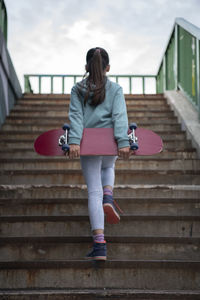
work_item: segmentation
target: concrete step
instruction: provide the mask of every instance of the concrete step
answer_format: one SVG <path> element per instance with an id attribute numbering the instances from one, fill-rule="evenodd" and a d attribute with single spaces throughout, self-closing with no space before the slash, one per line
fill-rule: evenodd
<path id="1" fill-rule="evenodd" d="M 182 184 L 195 185 L 200 185 L 200 171 L 186 170 L 154 170 L 156 171 L 148 170 L 138 170 L 116 169 L 115 183 L 118 184 L 154 184 L 152 185 L 159 184 L 174 184 L 178 185 Z M 61 169 L 49 170 L 35 169 L 33 170 L 5 170 L 0 172 L 0 180 L 1 184 L 33 184 L 74 184 L 84 184 L 84 181 L 81 170 L 59 170 Z"/>
<path id="2" fill-rule="evenodd" d="M 68 111 L 64 110 L 65 111 L 51 111 L 29 110 L 31 111 L 24 110 L 22 109 L 21 111 L 17 111 L 13 110 L 7 119 L 10 118 L 19 117 L 17 118 L 30 117 L 37 117 L 41 119 L 41 117 L 56 117 L 56 118 L 60 117 L 64 117 L 64 118 L 68 115 Z M 145 110 L 141 111 L 137 110 L 138 111 L 129 110 L 128 113 L 129 117 L 133 117 L 137 118 L 141 117 L 150 118 L 159 118 L 157 117 L 165 118 L 169 118 L 174 117 L 174 112 L 172 111 L 148 111 L 150 110 L 144 111 Z"/>
<path id="3" fill-rule="evenodd" d="M 9 262 L 5 261 L 0 263 L 0 280 L 4 289 L 13 288 L 54 288 L 58 286 L 61 288 L 98 288 L 127 288 L 134 287 L 134 289 L 152 289 L 157 290 L 161 289 L 166 290 L 181 289 L 200 290 L 200 277 L 199 272 L 200 266 L 199 262 L 189 260 L 185 261 L 179 260 L 150 260 L 146 261 L 130 260 L 125 261 L 111 260 L 101 263 L 95 264 L 81 260 L 52 260 L 50 261 L 33 261 Z"/>
<path id="4" fill-rule="evenodd" d="M 0 131 L 0 144 L 1 142 L 2 141 L 11 141 L 15 140 L 19 142 L 22 140 L 23 140 L 23 142 L 35 140 L 38 136 L 44 132 L 44 131 L 40 129 L 41 130 L 32 131 L 22 130 L 19 132 L 14 132 L 14 135 L 12 130 L 10 131 L 6 131 L 4 130 Z M 173 130 L 171 131 L 167 130 L 163 130 L 161 131 L 157 131 L 156 133 L 161 136 L 164 142 L 169 141 L 174 142 L 178 141 L 182 141 L 186 142 L 186 135 L 184 131 L 176 130 L 178 131 Z"/>
<path id="5" fill-rule="evenodd" d="M 57 129 L 57 127 L 62 127 L 62 124 L 66 123 L 70 123 L 70 122 L 66 113 L 65 116 L 59 116 L 55 118 L 55 116 L 50 117 L 42 116 L 31 116 L 21 117 L 11 116 L 7 118 L 6 123 L 8 125 L 18 125 L 23 124 L 30 125 L 37 124 L 44 125 L 42 124 L 55 125 Z M 161 124 L 159 123 L 166 124 L 177 124 L 177 118 L 175 117 L 162 116 L 152 117 L 136 117 L 134 113 L 128 114 L 128 116 L 132 118 L 134 117 L 135 122 L 139 125 L 140 124 L 148 123 L 150 122 L 156 124 Z"/>
<path id="6" fill-rule="evenodd" d="M 109 260 L 160 260 L 164 259 L 171 260 L 194 260 L 198 262 L 200 259 L 200 238 L 174 237 L 156 237 L 152 236 L 144 237 L 130 236 L 132 237 L 122 236 L 106 236 L 107 246 L 107 256 Z M 39 236 L 29 237 L 31 236 L 23 237 L 18 236 L 16 237 L 10 237 L 0 238 L 0 253 L 1 261 L 26 261 L 49 260 L 55 260 L 58 258 L 62 260 L 81 260 L 88 253 L 89 245 L 91 248 L 92 241 L 91 237 L 87 236 L 77 237 L 70 236 L 54 237 Z"/>
<path id="7" fill-rule="evenodd" d="M 41 104 L 43 105 L 34 102 L 33 104 L 25 104 L 27 105 L 20 104 L 16 104 L 16 105 L 13 110 L 14 111 L 22 111 L 20 110 L 26 111 L 24 110 L 31 111 L 39 110 L 44 111 L 55 111 L 53 110 L 60 111 L 64 111 L 68 112 L 69 108 L 69 105 L 56 104 L 50 103 L 52 104 Z M 160 105 L 155 103 L 156 104 L 151 104 L 149 103 L 143 104 L 139 102 L 133 102 L 127 106 L 127 111 L 132 111 L 130 110 L 136 111 L 134 110 L 145 111 L 149 110 L 152 111 L 169 111 L 171 110 L 167 102 L 164 102 L 164 103 Z"/>
<path id="8" fill-rule="evenodd" d="M 0 195 L 0 216 L 8 215 L 9 216 L 18 216 L 16 215 L 32 216 L 36 215 L 41 216 L 72 215 L 72 216 L 81 214 L 88 215 L 87 198 L 85 197 L 79 198 L 75 197 L 63 199 L 57 198 L 41 198 L 31 198 L 21 199 L 5 198 Z M 125 214 L 130 212 L 134 212 L 134 215 L 163 215 L 179 216 L 183 215 L 188 216 L 196 216 L 200 215 L 200 199 L 192 198 L 187 199 L 181 198 L 182 199 L 164 198 L 150 198 L 147 191 L 145 198 L 136 198 L 126 197 L 120 198 L 115 195 L 115 199 Z"/>
<path id="9" fill-rule="evenodd" d="M 36 94 L 30 93 L 24 93 L 22 99 L 26 99 L 27 101 L 30 100 L 35 99 L 37 102 L 37 99 L 59 99 L 57 100 L 64 99 L 68 99 L 70 98 L 70 94 L 60 94 L 62 93 L 56 94 L 47 94 L 41 93 L 43 94 L 36 93 L 38 94 L 34 93 Z"/>
<path id="10" fill-rule="evenodd" d="M 69 105 L 70 101 L 69 99 L 29 99 L 27 102 L 27 99 L 20 99 L 22 100 L 18 100 L 17 104 L 19 105 L 28 106 L 37 104 L 38 105 L 61 105 Z M 127 97 L 126 102 L 126 104 L 127 106 L 132 105 L 137 105 L 135 104 L 142 105 L 162 105 L 167 103 L 165 98 L 158 98 L 140 99 L 128 99 Z"/>
<path id="11" fill-rule="evenodd" d="M 153 300 L 157 299 L 162 300 L 175 300 L 179 299 L 186 300 L 199 300 L 200 295 L 200 291 L 196 290 L 167 290 L 151 290 L 145 289 L 141 290 L 137 289 L 128 289 L 120 288 L 112 289 L 108 288 L 96 289 L 66 289 L 54 288 L 50 289 L 48 288 L 46 289 L 26 289 L 10 290 L 8 289 L 0 290 L 0 297 L 5 297 L 1 299 L 12 300 L 22 300 L 22 298 L 28 300 L 42 300 L 46 299 L 53 300 L 84 300 L 82 299 L 93 300 L 97 299 L 99 300 L 112 299 L 125 300 L 123 299 L 146 300 Z"/>
<path id="12" fill-rule="evenodd" d="M 27 100 L 25 101 L 33 100 L 37 101 L 38 100 L 53 100 L 51 101 L 58 100 L 56 101 L 63 100 L 70 100 L 71 94 L 62 94 L 58 93 L 60 94 L 24 94 L 22 98 L 17 100 Z M 141 100 L 160 99 L 165 99 L 164 94 L 124 94 L 125 99 L 130 100 Z"/>
<path id="13" fill-rule="evenodd" d="M 44 99 L 48 98 L 51 99 L 57 99 L 70 98 L 70 93 L 60 94 L 62 93 L 56 93 L 52 94 L 50 93 L 46 94 L 42 93 L 38 94 L 27 93 L 23 94 L 23 99 L 37 99 L 35 98 Z M 163 98 L 164 96 L 164 94 L 163 93 L 153 94 L 126 94 L 125 92 L 124 96 L 129 99 L 142 99 L 159 98 Z"/>
<path id="14" fill-rule="evenodd" d="M 33 146 L 34 145 L 30 145 L 30 147 L 23 148 L 23 144 L 21 142 L 21 149 L 18 145 L 17 141 L 16 140 L 16 144 L 7 144 L 6 146 L 2 146 L 5 144 L 1 143 L 0 144 L 0 155 L 1 159 L 5 159 L 14 158 L 16 159 L 21 158 L 39 158 L 38 154 L 34 151 Z M 190 149 L 184 150 L 184 146 L 182 151 L 178 150 L 178 151 L 174 150 L 170 150 L 169 147 L 173 148 L 173 147 L 172 143 L 168 143 L 168 145 L 165 144 L 165 149 L 160 153 L 155 156 L 151 157 L 151 159 L 154 157 L 158 160 L 165 159 L 197 159 L 197 154 L 195 149 Z M 149 156 L 146 156 L 142 157 L 143 160 L 147 160 L 150 158 Z M 141 157 L 137 156 L 134 156 L 134 160 L 141 159 Z M 46 157 L 42 156 L 40 156 L 44 158 Z"/>
<path id="15" fill-rule="evenodd" d="M 21 98 L 17 100 L 20 101 L 25 101 L 29 102 L 34 101 L 58 101 L 56 102 L 65 101 L 70 101 L 71 95 L 72 94 L 54 94 L 53 98 L 49 93 L 49 95 L 39 94 L 41 95 L 36 94 L 35 95 L 27 97 L 28 96 L 24 96 Z M 157 101 L 162 100 L 166 100 L 165 96 L 160 94 L 161 95 L 155 94 L 144 95 L 138 94 L 133 95 L 131 94 L 124 94 L 126 101 L 149 101 L 153 100 Z"/>
<path id="16" fill-rule="evenodd" d="M 61 99 L 70 98 L 70 94 L 63 94 L 59 93 L 49 94 L 51 93 L 46 94 L 42 93 L 42 94 L 37 93 L 37 94 L 28 93 L 24 93 L 22 99 L 42 99 Z M 163 93 L 160 93 L 156 94 L 124 94 L 125 97 L 129 99 L 144 99 L 159 98 L 163 98 L 164 96 L 164 94 Z"/>
<path id="17" fill-rule="evenodd" d="M 181 172 L 190 171 L 194 171 L 194 175 L 196 172 L 200 172 L 200 159 L 189 159 L 185 160 L 179 159 L 162 159 L 158 160 L 155 158 L 144 159 L 140 158 L 135 159 L 134 155 L 128 160 L 118 159 L 116 163 L 116 170 L 121 170 L 122 168 L 125 172 L 133 170 L 140 171 L 146 170 L 155 171 L 183 171 Z M 81 170 L 80 159 L 69 159 L 64 156 L 62 157 L 47 157 L 43 159 L 40 155 L 36 158 L 22 158 L 18 159 L 14 158 L 6 159 L 0 159 L 0 164 L 1 172 L 4 170 L 29 170 L 57 170 Z"/>
<path id="18" fill-rule="evenodd" d="M 47 124 L 31 123 L 30 125 L 26 124 L 9 124 L 5 123 L 2 127 L 2 129 L 4 132 L 9 131 L 15 132 L 34 131 L 32 132 L 41 130 L 42 132 L 57 128 L 59 128 L 63 125 L 63 122 L 61 122 L 62 124 L 58 123 L 58 124 L 54 126 L 53 124 L 49 125 L 49 123 Z M 170 132 L 182 130 L 179 124 L 173 124 L 166 122 L 167 123 L 164 122 L 155 124 L 150 121 L 146 121 L 148 122 L 142 122 L 139 127 L 146 128 L 155 131 L 156 133 L 159 131 L 163 131 L 167 132 L 172 131 Z M 134 122 L 134 120 L 130 118 L 129 123 Z"/>
<path id="19" fill-rule="evenodd" d="M 15 106 L 16 107 L 12 110 L 11 115 L 21 115 L 21 114 L 29 116 L 31 114 L 35 115 L 36 116 L 46 116 L 53 117 L 63 116 L 65 117 L 68 113 L 68 108 L 67 110 L 65 106 L 60 108 L 56 106 L 52 109 L 53 108 L 49 109 L 44 107 L 43 106 L 38 108 L 22 107 L 19 108 Z M 140 117 L 145 116 L 150 116 L 154 117 L 161 116 L 170 116 L 168 117 L 174 116 L 174 112 L 169 109 L 171 108 L 165 108 L 155 106 L 157 107 L 151 108 L 152 107 L 147 108 L 141 107 L 133 107 L 135 108 L 128 107 L 127 110 L 128 115 L 135 117 L 136 116 Z"/>
<path id="20" fill-rule="evenodd" d="M 9 184 L 5 185 L 1 184 L 0 187 L 0 197 L 4 199 L 45 199 L 65 199 L 73 197 L 78 198 L 84 197 L 85 199 L 87 196 L 87 190 L 86 185 L 79 184 L 75 185 L 62 184 L 40 185 L 42 184 L 36 185 L 32 183 L 28 185 L 15 185 Z M 114 197 L 129 197 L 139 199 L 149 197 L 147 198 L 180 199 L 200 199 L 200 185 L 188 185 L 190 184 L 182 185 L 184 184 L 178 185 L 169 184 L 160 185 L 138 184 L 140 185 L 132 184 L 126 184 L 124 185 L 115 185 L 114 190 Z"/>
<path id="21" fill-rule="evenodd" d="M 23 142 L 35 140 L 38 136 L 44 132 L 43 130 L 30 131 L 22 130 L 20 132 L 18 131 L 13 132 L 12 130 L 8 131 L 2 130 L 0 133 L 0 142 L 5 141 L 11 141 L 16 140 L 14 141 L 19 141 L 23 140 Z M 176 130 L 178 131 L 173 130 L 171 131 L 167 130 L 164 130 L 160 131 L 156 131 L 156 133 L 162 137 L 163 141 L 164 142 L 168 142 L 168 141 L 176 143 L 176 141 L 185 141 L 183 142 L 187 143 L 186 135 L 184 131 Z M 54 127 L 51 129 L 55 129 Z"/>
<path id="22" fill-rule="evenodd" d="M 20 134 L 17 133 L 15 139 L 6 138 L 1 140 L 0 143 L 0 150 L 1 152 L 10 151 L 13 149 L 25 151 L 28 149 L 32 149 L 33 152 L 34 150 L 34 143 L 35 139 L 25 139 L 18 140 L 17 137 L 18 135 L 20 139 Z M 192 152 L 190 151 L 195 152 L 195 149 L 191 146 L 191 142 L 190 141 L 178 140 L 174 142 L 172 141 L 166 141 L 164 140 L 164 151 L 151 157 L 160 157 L 164 152 L 163 159 L 165 155 L 169 156 L 166 153 L 170 151 L 175 152 Z M 142 159 L 146 159 L 143 156 Z"/>
<path id="23" fill-rule="evenodd" d="M 65 111 L 44 111 L 36 110 L 29 111 L 22 109 L 21 111 L 17 110 L 18 111 L 13 110 L 7 119 L 7 120 L 13 118 L 17 117 L 18 118 L 22 118 L 37 117 L 41 119 L 41 117 L 66 117 L 67 114 L 68 116 L 68 111 L 64 110 Z M 157 117 L 167 118 L 174 117 L 174 112 L 169 110 L 163 111 L 156 111 L 150 110 L 144 111 L 134 111 L 128 110 L 128 113 L 129 117 L 133 117 L 138 118 L 136 117 L 140 117 L 159 118 Z"/>
<path id="24" fill-rule="evenodd" d="M 38 132 L 40 131 L 33 132 L 29 131 L 25 132 L 23 131 L 19 132 L 15 131 L 16 132 L 10 131 L 5 131 L 0 133 L 0 151 L 5 151 L 13 149 L 19 149 L 17 150 L 24 149 L 22 150 L 32 149 L 33 152 L 34 150 L 34 142 L 37 137 L 44 132 Z M 185 139 L 185 133 L 181 132 L 167 132 L 157 131 L 157 133 L 161 136 L 163 140 L 164 148 L 163 152 L 160 153 L 153 157 L 157 157 L 162 156 L 163 153 L 169 151 L 178 152 L 182 151 L 184 152 L 186 151 L 193 152 L 197 151 L 192 147 L 191 141 Z"/>
<path id="25" fill-rule="evenodd" d="M 111 235 L 122 236 L 120 235 L 130 236 L 134 235 L 139 236 L 167 236 L 190 237 L 200 237 L 200 216 L 191 216 L 153 215 L 134 215 L 122 214 L 120 223 L 114 226 L 106 223 L 105 230 L 105 235 Z M 18 236 L 20 231 L 20 236 L 34 236 L 39 235 L 52 236 L 63 236 L 63 234 L 71 236 L 90 235 L 91 231 L 89 223 L 89 219 L 88 215 L 77 215 L 73 216 L 69 215 L 45 216 L 25 216 L 0 216 L 0 227 L 1 237 Z"/>

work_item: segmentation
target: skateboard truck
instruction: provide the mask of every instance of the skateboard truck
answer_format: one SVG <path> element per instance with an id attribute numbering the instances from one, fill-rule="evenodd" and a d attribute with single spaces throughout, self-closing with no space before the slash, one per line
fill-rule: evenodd
<path id="1" fill-rule="evenodd" d="M 138 145 L 138 139 L 135 134 L 135 130 L 137 129 L 137 125 L 136 123 L 131 123 L 129 126 L 130 131 L 131 129 L 131 133 L 128 134 L 130 146 L 130 149 L 134 151 L 137 150 L 138 150 L 139 146 Z"/>
<path id="2" fill-rule="evenodd" d="M 68 135 L 70 128 L 71 127 L 67 124 L 64 124 L 63 127 L 62 127 L 65 132 L 64 134 L 59 137 L 59 146 L 63 148 L 62 149 L 65 153 L 69 152 L 70 148 L 70 146 L 68 144 Z"/>

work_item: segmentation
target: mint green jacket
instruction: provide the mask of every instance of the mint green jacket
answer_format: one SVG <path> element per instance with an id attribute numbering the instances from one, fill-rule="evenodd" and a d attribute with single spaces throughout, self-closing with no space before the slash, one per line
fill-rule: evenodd
<path id="1" fill-rule="evenodd" d="M 128 122 L 126 106 L 125 100 L 122 88 L 120 85 L 111 81 L 107 77 L 106 87 L 105 85 L 106 91 L 105 99 L 102 103 L 95 107 L 90 105 L 90 97 L 84 107 L 84 94 L 86 90 L 86 79 L 82 80 L 83 88 L 81 95 L 78 91 L 77 84 L 72 87 L 71 94 L 69 110 L 70 129 L 69 136 L 69 144 L 76 144 L 80 145 L 81 140 L 84 127 L 85 128 L 114 128 L 114 135 L 118 145 L 118 149 L 129 146 L 129 142 L 127 134 L 128 126 Z"/>

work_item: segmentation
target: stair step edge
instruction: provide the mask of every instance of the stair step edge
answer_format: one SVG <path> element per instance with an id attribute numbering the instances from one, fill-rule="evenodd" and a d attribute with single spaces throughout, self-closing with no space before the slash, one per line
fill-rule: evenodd
<path id="1" fill-rule="evenodd" d="M 108 260 L 104 262 L 96 262 L 84 260 L 46 260 L 44 261 L 41 260 L 37 261 L 0 261 L 0 266 L 1 270 L 16 269 L 32 269 L 32 268 L 36 269 L 61 268 L 86 269 L 91 268 L 94 264 L 103 269 L 110 268 L 118 269 L 125 268 L 166 268 L 187 269 L 191 268 L 196 270 L 200 270 L 200 261 L 186 260 L 126 260 L 128 261 L 122 260 Z"/>

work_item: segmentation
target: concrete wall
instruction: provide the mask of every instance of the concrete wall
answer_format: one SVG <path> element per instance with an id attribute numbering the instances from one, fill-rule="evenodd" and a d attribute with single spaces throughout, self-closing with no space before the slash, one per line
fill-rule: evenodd
<path id="1" fill-rule="evenodd" d="M 175 114 L 178 118 L 179 122 L 181 125 L 182 129 L 186 131 L 187 137 L 187 138 L 191 140 L 193 145 L 196 149 L 198 154 L 199 159 L 200 157 L 200 123 L 198 117 L 198 113 L 195 109 L 191 102 L 187 99 L 181 91 L 165 91 L 164 95 L 167 99 L 168 102 Z"/>
<path id="2" fill-rule="evenodd" d="M 8 116 L 10 111 L 17 100 L 19 98 L 22 96 L 22 92 L 20 84 L 15 71 L 8 51 L 6 45 L 4 37 L 2 32 L 0 28 L 0 127 L 1 127 L 5 120 L 6 116 Z"/>

